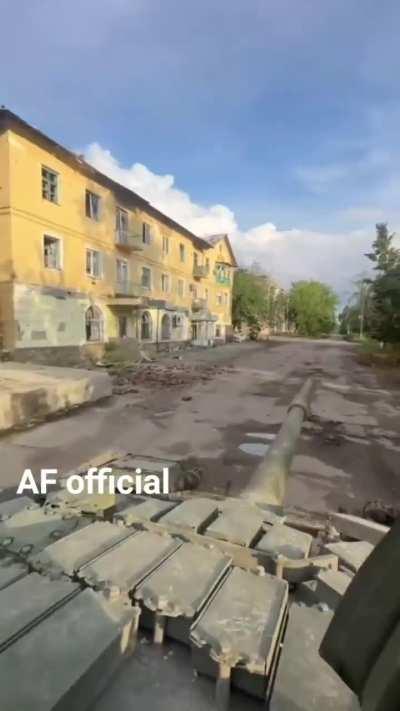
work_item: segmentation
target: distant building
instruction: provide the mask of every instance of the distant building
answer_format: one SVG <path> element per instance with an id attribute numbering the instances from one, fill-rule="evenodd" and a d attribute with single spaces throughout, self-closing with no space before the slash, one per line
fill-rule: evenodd
<path id="1" fill-rule="evenodd" d="M 232 282 L 236 261 L 227 235 L 200 238 L 162 213 L 140 196 L 96 170 L 80 157 L 64 148 L 6 109 L 0 109 L 0 347 L 12 351 L 16 358 L 89 354 L 100 354 L 106 341 L 132 338 L 149 345 L 188 342 L 205 345 L 224 340 L 231 329 Z"/>

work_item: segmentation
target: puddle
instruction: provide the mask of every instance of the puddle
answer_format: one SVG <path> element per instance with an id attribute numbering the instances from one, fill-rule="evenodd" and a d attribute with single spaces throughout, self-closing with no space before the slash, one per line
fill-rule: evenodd
<path id="1" fill-rule="evenodd" d="M 272 433 L 257 433 L 251 432 L 246 434 L 247 437 L 254 437 L 262 440 L 262 439 L 271 441 L 275 439 L 276 435 Z"/>
<path id="2" fill-rule="evenodd" d="M 257 456 L 261 457 L 265 455 L 268 450 L 270 446 L 269 444 L 259 443 L 242 443 L 239 447 L 239 449 L 250 455 Z"/>

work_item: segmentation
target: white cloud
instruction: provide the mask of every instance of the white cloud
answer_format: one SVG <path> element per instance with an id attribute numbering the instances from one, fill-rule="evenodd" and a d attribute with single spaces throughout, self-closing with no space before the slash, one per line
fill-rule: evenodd
<path id="1" fill-rule="evenodd" d="M 388 151 L 381 149 L 372 148 L 365 151 L 363 155 L 357 160 L 352 160 L 308 166 L 300 166 L 296 169 L 295 174 L 300 181 L 311 193 L 320 194 L 330 191 L 333 185 L 349 179 L 353 181 L 361 178 L 364 176 L 375 176 L 378 171 L 390 164 L 391 157 Z"/>
<path id="2" fill-rule="evenodd" d="M 249 266 L 255 261 L 268 273 L 286 287 L 298 279 L 318 279 L 330 284 L 343 296 L 351 290 L 351 283 L 356 275 L 368 268 L 368 261 L 362 257 L 371 245 L 371 233 L 361 230 L 349 232 L 329 233 L 298 229 L 280 230 L 270 221 L 245 231 L 240 230 L 233 211 L 223 205 L 204 206 L 193 202 L 189 195 L 175 187 L 174 177 L 170 175 L 158 175 L 138 162 L 126 168 L 121 166 L 109 151 L 94 142 L 85 151 L 86 160 L 107 175 L 136 192 L 178 222 L 200 236 L 215 233 L 228 232 L 240 265 Z"/>
<path id="3" fill-rule="evenodd" d="M 142 164 L 136 163 L 126 168 L 122 167 L 112 155 L 110 151 L 102 148 L 98 143 L 91 143 L 84 152 L 86 160 L 99 170 L 134 191 L 147 200 L 154 206 L 198 235 L 217 233 L 231 233 L 237 229 L 234 213 L 228 207 L 218 204 L 206 207 L 194 203 L 188 194 L 176 188 L 173 175 L 157 175 Z"/>
<path id="4" fill-rule="evenodd" d="M 279 280 L 283 286 L 288 287 L 294 281 L 305 279 L 317 279 L 329 284 L 344 298 L 347 293 L 351 292 L 353 279 L 362 271 L 367 271 L 369 267 L 368 261 L 362 257 L 369 250 L 371 243 L 371 235 L 368 231 L 360 230 L 347 233 L 328 233 L 297 229 L 281 231 L 269 222 L 245 232 L 232 235 L 232 240 L 235 252 L 242 264 L 249 265 L 255 261 L 261 264 L 265 271 Z"/>

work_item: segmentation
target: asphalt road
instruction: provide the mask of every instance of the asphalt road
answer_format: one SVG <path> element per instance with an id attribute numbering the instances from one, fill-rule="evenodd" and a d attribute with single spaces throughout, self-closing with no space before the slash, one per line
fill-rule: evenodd
<path id="1" fill-rule="evenodd" d="M 284 417 L 288 404 L 307 377 L 312 375 L 318 380 L 312 407 L 312 418 L 305 425 L 293 465 L 287 493 L 286 504 L 314 511 L 336 510 L 340 506 L 349 511 L 359 511 L 367 501 L 378 498 L 389 504 L 400 504 L 400 386 L 396 386 L 387 378 L 384 383 L 371 369 L 357 365 L 352 345 L 340 342 L 274 339 L 266 344 L 234 344 L 205 351 L 187 352 L 183 362 L 195 364 L 220 364 L 223 370 L 210 380 L 200 380 L 181 388 L 150 387 L 140 386 L 139 392 L 111 398 L 107 401 L 25 431 L 2 437 L 0 486 L 3 490 L 16 485 L 24 469 L 28 467 L 36 473 L 42 467 L 56 467 L 61 474 L 109 448 L 174 459 L 195 458 L 203 472 L 201 489 L 236 494 L 243 487 Z M 182 362 L 171 358 L 163 361 L 169 369 Z"/>

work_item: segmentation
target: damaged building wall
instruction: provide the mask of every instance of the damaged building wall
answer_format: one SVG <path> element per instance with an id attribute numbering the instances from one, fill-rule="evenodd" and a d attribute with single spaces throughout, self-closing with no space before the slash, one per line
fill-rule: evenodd
<path id="1" fill-rule="evenodd" d="M 45 288 L 20 284 L 15 284 L 14 291 L 14 297 L 16 328 L 16 344 L 18 348 L 28 348 L 56 346 L 80 346 L 86 342 L 85 327 L 85 313 L 90 304 L 89 299 L 83 295 L 79 296 L 68 295 L 61 290 L 49 287 Z"/>
<path id="2" fill-rule="evenodd" d="M 235 259 L 226 236 L 218 235 L 214 241 L 201 239 L 173 221 L 137 195 L 92 169 L 85 161 L 55 143 L 5 110 L 0 109 L 0 151 L 6 147 L 7 157 L 2 179 L 13 186 L 11 196 L 0 192 L 0 219 L 4 220 L 6 195 L 10 249 L 0 265 L 0 274 L 7 274 L 9 286 L 7 308 L 2 301 L 0 315 L 7 310 L 9 326 L 7 342 L 18 357 L 39 355 L 39 350 L 77 348 L 101 352 L 107 341 L 122 338 L 136 338 L 150 344 L 197 342 L 192 333 L 199 300 L 210 324 L 204 344 L 215 339 L 223 341 L 231 322 L 231 294 Z M 147 309 L 152 323 L 151 336 L 143 337 L 141 315 Z M 91 333 L 87 327 L 87 310 L 93 308 Z M 12 127 L 3 133 L 4 125 Z"/>
<path id="3" fill-rule="evenodd" d="M 0 134 L 0 350 L 11 348 L 14 340 L 13 310 L 12 303 L 12 280 L 13 276 L 12 269 L 11 236 L 10 197 L 9 168 L 10 157 L 9 148 L 9 132 Z"/>
<path id="4" fill-rule="evenodd" d="M 118 320 L 105 303 L 99 300 L 94 300 L 83 294 L 75 294 L 60 289 L 20 284 L 15 284 L 13 292 L 15 324 L 15 345 L 14 356 L 16 360 L 32 360 L 40 362 L 63 363 L 73 364 L 89 360 L 98 360 L 102 357 L 105 343 L 118 335 Z M 88 309 L 95 306 L 103 320 L 101 341 L 88 342 L 86 317 Z"/>
<path id="5" fill-rule="evenodd" d="M 190 342 L 191 338 L 191 331 L 190 320 L 188 314 L 182 311 L 163 308 L 154 308 L 154 305 L 147 308 L 142 308 L 138 313 L 136 327 L 136 337 L 141 342 L 144 347 L 153 346 L 159 344 L 184 344 Z"/>

